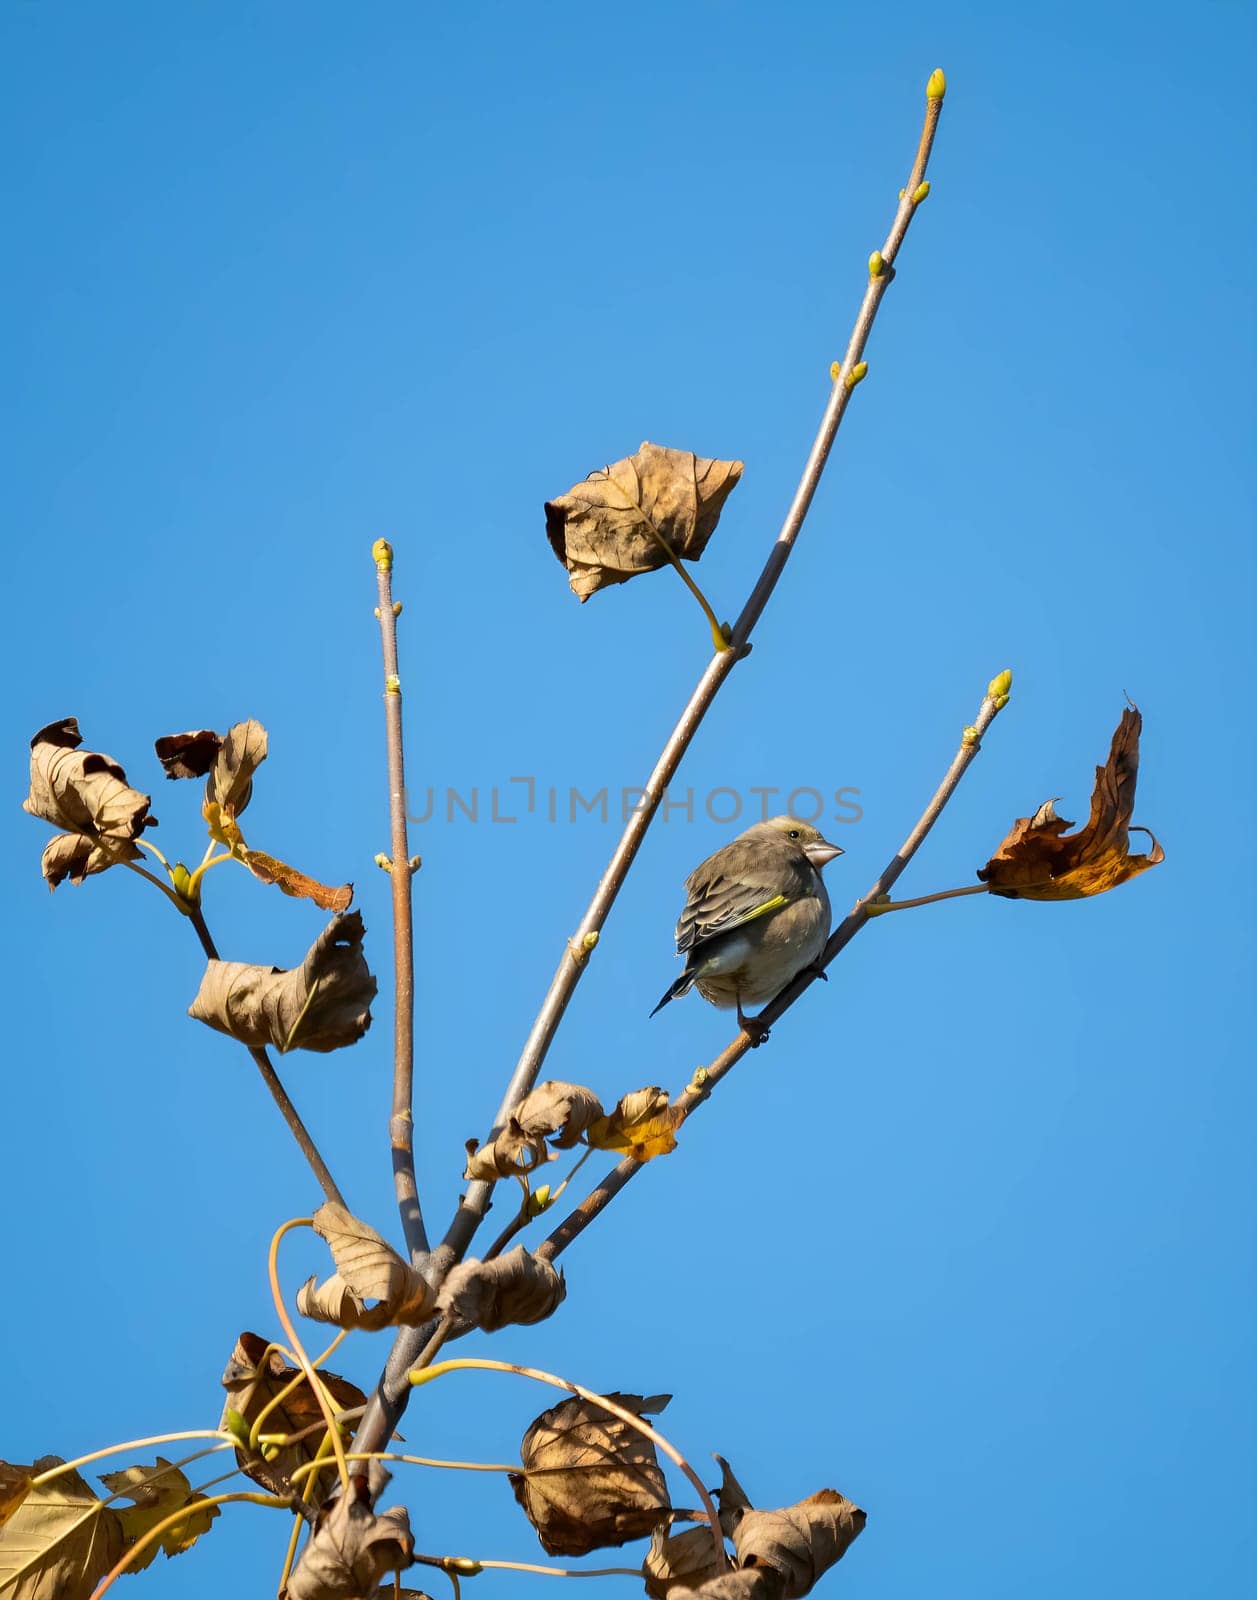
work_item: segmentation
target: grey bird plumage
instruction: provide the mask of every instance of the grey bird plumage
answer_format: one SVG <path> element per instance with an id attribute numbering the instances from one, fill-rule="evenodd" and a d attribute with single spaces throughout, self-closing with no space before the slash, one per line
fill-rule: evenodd
<path id="1" fill-rule="evenodd" d="M 753 826 L 701 863 L 686 880 L 687 898 L 676 928 L 677 951 L 687 957 L 684 971 L 668 989 L 651 1014 L 695 987 L 714 1006 L 737 1008 L 740 1023 L 746 1023 L 743 1006 L 763 1004 L 775 997 L 798 973 L 818 960 L 830 932 L 831 908 L 820 869 L 841 852 L 810 825 L 784 815 Z"/>

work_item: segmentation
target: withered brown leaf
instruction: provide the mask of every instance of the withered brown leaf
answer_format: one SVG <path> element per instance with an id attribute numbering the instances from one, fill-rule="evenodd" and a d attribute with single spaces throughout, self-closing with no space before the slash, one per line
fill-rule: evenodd
<path id="1" fill-rule="evenodd" d="M 1164 851 L 1151 834 L 1152 850 L 1148 855 L 1129 855 L 1129 831 L 1149 832 L 1130 823 L 1135 797 L 1142 718 L 1136 707 L 1126 708 L 1114 733 L 1107 762 L 1097 768 L 1089 821 L 1075 834 L 1068 834 L 1071 823 L 1058 817 L 1050 800 L 1030 818 L 1019 818 L 991 860 L 976 874 L 999 896 L 1037 900 L 1066 900 L 1092 896 L 1109 890 L 1164 861 Z"/>
<path id="2" fill-rule="evenodd" d="M 281 1051 L 296 1048 L 325 1052 L 356 1043 L 371 1025 L 370 1004 L 378 987 L 365 962 L 361 947 L 365 930 L 360 912 L 335 917 L 317 938 L 299 969 L 280 969 L 234 962 L 210 961 L 188 1015 L 254 1048 L 273 1045 Z"/>
<path id="3" fill-rule="evenodd" d="M 477 1148 L 475 1141 L 468 1141 L 468 1161 L 464 1176 L 469 1179 L 492 1179 L 529 1174 L 553 1158 L 546 1144 L 548 1137 L 557 1150 L 575 1147 L 589 1123 L 603 1116 L 603 1107 L 591 1090 L 578 1085 L 552 1080 L 535 1087 L 516 1107 L 503 1129 L 487 1144 Z"/>
<path id="4" fill-rule="evenodd" d="M 303 1440 L 281 1447 L 278 1454 L 269 1461 L 237 1449 L 236 1458 L 244 1473 L 271 1492 L 283 1495 L 291 1490 L 291 1474 L 297 1467 L 315 1459 L 324 1431 L 323 1414 L 307 1380 L 301 1375 L 301 1382 L 266 1416 L 263 1433 L 295 1435 L 309 1428 L 314 1429 Z M 228 1396 L 220 1428 L 227 1426 L 227 1413 L 234 1410 L 250 1427 L 265 1407 L 301 1372 L 288 1364 L 259 1335 L 245 1331 L 240 1336 L 221 1379 Z M 319 1375 L 340 1411 L 352 1410 L 365 1404 L 366 1396 L 349 1381 L 322 1368 Z"/>
<path id="5" fill-rule="evenodd" d="M 298 1292 L 297 1309 L 303 1316 L 341 1326 L 372 1331 L 393 1324 L 417 1325 L 430 1316 L 434 1298 L 426 1281 L 379 1234 L 335 1202 L 325 1202 L 313 1215 L 314 1228 L 328 1242 L 338 1271 L 320 1286 L 313 1277 Z M 378 1303 L 368 1308 L 368 1299 Z"/>
<path id="6" fill-rule="evenodd" d="M 685 1118 L 680 1107 L 671 1107 L 668 1091 L 658 1087 L 648 1087 L 624 1095 L 611 1113 L 592 1122 L 585 1131 L 586 1141 L 594 1148 L 623 1153 L 642 1163 L 676 1148 L 675 1130 Z"/>
<path id="7" fill-rule="evenodd" d="M 571 589 L 582 602 L 598 590 L 668 564 L 668 551 L 686 560 L 699 560 L 716 526 L 724 503 L 744 471 L 742 461 L 697 458 L 693 453 L 643 442 L 634 455 L 590 473 L 584 481 L 545 505 L 546 533 L 558 559 L 567 567 Z"/>
<path id="8" fill-rule="evenodd" d="M 221 736 L 212 730 L 203 729 L 159 737 L 155 742 L 155 753 L 169 780 L 205 777 L 214 764 L 223 741 Z"/>
<path id="9" fill-rule="evenodd" d="M 642 1572 L 647 1592 L 655 1600 L 666 1600 L 669 1595 L 683 1594 L 718 1576 L 713 1539 L 710 1527 L 705 1524 L 674 1534 L 669 1533 L 666 1527 L 656 1527 L 651 1538 L 651 1543 L 642 1564 Z"/>
<path id="10" fill-rule="evenodd" d="M 253 718 L 232 726 L 222 739 L 206 785 L 205 809 L 216 804 L 223 816 L 232 819 L 238 818 L 251 800 L 253 775 L 268 754 L 268 738 L 265 728 Z"/>
<path id="11" fill-rule="evenodd" d="M 741 1567 L 771 1567 L 783 1576 L 785 1600 L 797 1600 L 806 1595 L 826 1570 L 839 1561 L 866 1524 L 866 1513 L 835 1490 L 825 1489 L 789 1507 L 771 1511 L 746 1510 L 732 1534 Z"/>
<path id="12" fill-rule="evenodd" d="M 602 1406 L 575 1396 L 540 1414 L 529 1427 L 520 1446 L 524 1472 L 509 1475 L 515 1497 L 536 1530 L 543 1546 L 550 1555 L 582 1555 L 595 1548 L 620 1545 L 650 1533 L 671 1515 L 671 1502 L 653 1442 Z M 605 1397 L 638 1416 L 657 1414 L 671 1397 L 613 1393 Z"/>
<path id="13" fill-rule="evenodd" d="M 286 1590 L 287 1600 L 371 1600 L 385 1575 L 411 1566 L 414 1544 L 405 1507 L 394 1507 L 377 1514 L 373 1511 L 366 1477 L 355 1476 L 329 1509 L 320 1513 L 313 1533 L 291 1575 Z"/>
<path id="14" fill-rule="evenodd" d="M 40 867 L 51 890 L 68 877 L 75 884 L 120 862 L 141 858 L 135 841 L 147 827 L 156 826 L 156 819 L 149 815 L 150 798 L 129 787 L 123 768 L 108 755 L 80 750 L 82 739 L 76 718 L 70 717 L 42 728 L 31 741 L 30 790 L 22 809 L 65 830 L 45 846 Z"/>
<path id="15" fill-rule="evenodd" d="M 219 1515 L 219 1507 L 206 1504 L 207 1496 L 193 1491 L 184 1472 L 159 1455 L 153 1466 L 134 1466 L 99 1476 L 112 1494 L 120 1494 L 133 1501 L 131 1506 L 114 1507 L 128 1547 L 176 1511 L 186 1508 L 187 1516 L 167 1529 L 130 1563 L 127 1571 L 141 1571 L 151 1564 L 160 1550 L 173 1557 L 189 1549 Z"/>
<path id="16" fill-rule="evenodd" d="M 353 898 L 353 885 L 327 886 L 268 854 L 248 848 L 242 844 L 235 852 L 237 857 L 259 881 L 279 887 L 282 892 L 290 897 L 310 899 L 323 910 L 342 911 L 347 909 Z"/>
<path id="17" fill-rule="evenodd" d="M 25 1499 L 31 1488 L 32 1468 L 0 1461 L 0 1528 L 11 1517 Z"/>
<path id="18" fill-rule="evenodd" d="M 437 1311 L 489 1333 L 509 1324 L 533 1324 L 550 1316 L 567 1294 L 563 1273 L 520 1246 L 490 1261 L 471 1259 L 458 1264 L 447 1275 L 437 1299 Z"/>
<path id="19" fill-rule="evenodd" d="M 13 1600 L 89 1600 L 98 1583 L 120 1558 L 126 1543 L 118 1516 L 110 1507 L 106 1507 L 79 1473 L 73 1471 L 61 1474 L 45 1485 L 31 1487 L 0 1532 L 0 1593 Z M 59 1456 L 46 1456 L 32 1464 L 31 1475 L 38 1475 L 63 1461 Z"/>

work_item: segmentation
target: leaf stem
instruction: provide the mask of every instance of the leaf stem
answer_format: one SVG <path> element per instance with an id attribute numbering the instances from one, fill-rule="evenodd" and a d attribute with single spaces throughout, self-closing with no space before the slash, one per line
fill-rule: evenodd
<path id="1" fill-rule="evenodd" d="M 450 1567 L 460 1565 L 467 1568 L 519 1571 L 563 1578 L 593 1578 L 623 1575 L 642 1580 L 642 1571 L 640 1567 L 628 1568 L 612 1567 L 597 1569 L 569 1569 L 539 1564 L 480 1558 L 438 1557 L 416 1553 L 413 1558 L 415 1563 L 441 1569 L 451 1576 L 457 1576 Z"/>
<path id="2" fill-rule="evenodd" d="M 714 1504 L 700 1477 L 671 1442 L 636 1413 L 603 1395 L 550 1373 L 535 1368 L 483 1358 L 454 1358 L 413 1372 L 409 1376 L 412 1386 L 419 1386 L 454 1371 L 467 1370 L 491 1371 L 522 1376 L 567 1392 L 604 1409 L 649 1440 L 671 1460 L 696 1489 L 710 1526 L 715 1548 L 718 1573 L 726 1571 L 728 1566 L 719 1517 Z"/>
<path id="3" fill-rule="evenodd" d="M 250 1428 L 249 1439 L 250 1447 L 256 1450 L 261 1431 L 262 1422 L 307 1380 L 302 1372 L 297 1374 L 272 1397 L 261 1410 Z M 316 1370 L 325 1363 L 348 1335 L 350 1329 L 342 1329 L 326 1348 L 311 1364 Z"/>
<path id="4" fill-rule="evenodd" d="M 948 899 L 991 892 L 987 884 L 978 884 L 938 892 L 924 896 L 892 902 L 888 901 L 880 903 L 864 903 L 864 910 L 867 916 L 872 917 L 880 916 L 888 913 L 921 906 Z"/>
<path id="5" fill-rule="evenodd" d="M 378 603 L 376 613 L 380 628 L 384 675 L 384 702 L 389 799 L 395 995 L 393 1097 L 389 1128 L 395 1191 L 404 1236 L 413 1265 L 428 1253 L 428 1242 L 418 1192 L 413 1150 L 414 1026 L 414 974 L 412 880 L 414 870 L 409 856 L 403 738 L 402 697 L 397 641 L 397 616 L 402 607 L 392 601 L 392 548 L 382 539 L 373 548 L 377 573 Z"/>
<path id="6" fill-rule="evenodd" d="M 189 905 L 167 884 L 147 869 L 133 861 L 124 861 L 120 863 L 158 888 L 175 906 L 181 915 L 189 915 Z"/>
<path id="7" fill-rule="evenodd" d="M 437 1469 L 464 1470 L 476 1472 L 519 1473 L 521 1469 L 519 1463 L 487 1463 L 448 1459 L 433 1458 L 394 1452 L 346 1452 L 346 1461 L 391 1461 Z M 291 1475 L 291 1481 L 295 1486 L 309 1475 L 333 1463 L 329 1460 L 308 1462 L 296 1468 Z"/>
<path id="8" fill-rule="evenodd" d="M 268 1278 L 276 1312 L 298 1363 L 305 1375 L 328 1429 L 342 1487 L 348 1489 L 349 1480 L 344 1448 L 331 1399 L 297 1336 L 278 1281 L 277 1258 L 279 1244 L 288 1232 L 299 1227 L 314 1227 L 311 1218 L 293 1218 L 281 1225 L 273 1235 L 268 1254 Z"/>
<path id="9" fill-rule="evenodd" d="M 237 1442 L 234 1438 L 220 1430 L 189 1430 L 165 1433 L 122 1442 L 81 1456 L 48 1469 L 31 1479 L 32 1487 L 38 1487 L 52 1481 L 59 1476 L 113 1455 L 184 1440 L 199 1439 L 212 1439 L 223 1447 Z"/>

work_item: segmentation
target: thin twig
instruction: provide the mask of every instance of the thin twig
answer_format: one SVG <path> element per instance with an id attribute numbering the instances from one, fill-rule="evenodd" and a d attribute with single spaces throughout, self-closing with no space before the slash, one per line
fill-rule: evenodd
<path id="1" fill-rule="evenodd" d="M 414 976 L 412 893 L 413 866 L 409 857 L 403 739 L 402 696 L 397 647 L 397 616 L 402 606 L 393 602 L 391 576 L 394 553 L 387 541 L 379 540 L 373 548 L 377 571 L 378 601 L 376 612 L 380 627 L 384 673 L 384 696 L 389 797 L 395 991 L 393 1098 L 389 1129 L 396 1196 L 405 1240 L 414 1264 L 427 1254 L 428 1242 L 418 1194 L 413 1149 Z"/>
<path id="2" fill-rule="evenodd" d="M 880 916 L 905 909 L 914 908 L 946 900 L 991 892 L 990 885 L 982 884 L 960 887 L 910 899 L 865 905 L 866 914 L 870 917 Z"/>
<path id="3" fill-rule="evenodd" d="M 326 1198 L 348 1209 L 345 1201 L 318 1149 L 271 1063 L 265 1048 L 248 1046 L 249 1053 L 257 1066 L 267 1087 L 315 1176 Z M 187 914 L 207 957 L 211 960 L 220 959 L 200 905 L 191 905 Z"/>
<path id="4" fill-rule="evenodd" d="M 803 972 L 760 1012 L 757 1021 L 768 1027 L 786 1013 L 869 921 L 874 920 L 874 902 L 889 892 L 928 835 L 979 750 L 982 737 L 1007 699 L 1006 692 L 997 697 L 987 693 L 974 726 L 965 730 L 962 742 L 943 780 L 911 832 L 866 895 L 856 905 L 831 936 L 816 967 Z M 587 1195 L 580 1205 L 552 1232 L 535 1253 L 542 1259 L 551 1262 L 578 1237 L 645 1164 L 626 1157 Z M 702 1104 L 714 1088 L 755 1044 L 748 1032 L 741 1031 L 709 1067 L 700 1070 L 672 1104 L 687 1117 Z"/>
<path id="5" fill-rule="evenodd" d="M 879 305 L 893 275 L 893 264 L 921 199 L 920 192 L 942 104 L 941 73 L 930 80 L 925 120 L 911 174 L 880 256 L 880 271 L 870 269 L 866 289 L 843 360 L 834 366 L 831 392 L 795 495 L 762 571 L 731 632 L 730 648 L 713 655 L 664 747 L 586 911 L 567 946 L 505 1092 L 495 1120 L 495 1130 L 504 1125 L 513 1107 L 533 1087 L 562 1017 L 588 962 L 574 960 L 571 952 L 597 939 L 671 780 L 722 684 L 746 652 L 750 637 L 782 573 L 804 523 L 850 397 L 863 372 L 857 372 Z M 471 1184 L 433 1261 L 437 1278 L 464 1254 L 488 1207 L 492 1183 L 483 1179 Z"/>
<path id="6" fill-rule="evenodd" d="M 731 647 L 712 656 L 662 751 L 573 937 L 569 940 L 495 1115 L 494 1132 L 503 1126 L 516 1104 L 534 1086 L 550 1045 L 587 963 L 573 953 L 593 949 L 665 792 L 713 700 L 736 663 L 748 652 L 750 635 L 775 588 L 805 520 L 851 394 L 863 373 L 862 355 L 881 300 L 894 274 L 892 267 L 922 197 L 921 188 L 942 104 L 943 76 L 935 72 L 928 85 L 926 114 L 913 166 L 875 270 L 870 259 L 868 283 L 843 360 L 830 371 L 834 382 L 791 505 L 758 579 L 730 634 Z M 439 1325 L 431 1322 L 421 1329 L 403 1328 L 397 1336 L 375 1394 L 371 1397 L 354 1446 L 368 1452 L 384 1447 L 409 1399 L 405 1376 Z M 434 1284 L 464 1255 L 488 1209 L 493 1185 L 484 1180 L 471 1183 L 431 1263 L 428 1275 Z"/>

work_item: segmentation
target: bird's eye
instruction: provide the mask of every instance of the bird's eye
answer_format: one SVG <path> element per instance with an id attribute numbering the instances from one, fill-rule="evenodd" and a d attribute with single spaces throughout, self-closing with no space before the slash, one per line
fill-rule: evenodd
<path id="1" fill-rule="evenodd" d="M 791 829 L 788 833 L 788 837 L 793 840 L 796 840 L 800 838 L 800 831 L 797 829 Z"/>

